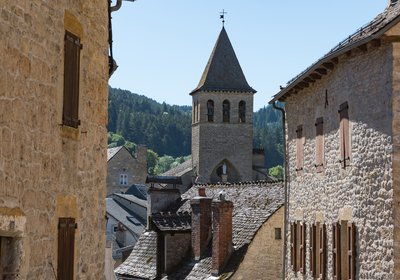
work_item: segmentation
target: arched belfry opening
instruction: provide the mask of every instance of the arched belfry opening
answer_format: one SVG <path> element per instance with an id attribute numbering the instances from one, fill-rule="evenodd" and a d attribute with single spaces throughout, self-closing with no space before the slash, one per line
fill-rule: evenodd
<path id="1" fill-rule="evenodd" d="M 241 177 L 238 171 L 234 165 L 229 161 L 225 159 L 224 159 L 214 167 L 210 177 L 210 181 L 211 183 L 222 182 L 239 182 L 241 178 Z"/>

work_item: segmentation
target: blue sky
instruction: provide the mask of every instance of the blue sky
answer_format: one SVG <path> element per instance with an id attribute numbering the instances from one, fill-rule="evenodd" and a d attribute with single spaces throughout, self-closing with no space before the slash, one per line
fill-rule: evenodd
<path id="1" fill-rule="evenodd" d="M 279 87 L 295 76 L 352 33 L 372 19 L 386 7 L 388 0 L 341 0 L 329 1 L 315 0 L 299 1 L 289 0 L 285 1 L 253 0 L 242 1 L 236 0 L 138 0 L 132 3 L 124 1 L 121 9 L 113 14 L 113 27 L 114 55 L 119 67 L 109 81 L 111 86 L 128 90 L 168 104 L 191 105 L 191 98 L 189 94 L 197 85 L 222 26 L 219 15 L 223 8 L 227 12 L 225 26 L 247 80 L 252 87 L 257 90 L 254 101 L 254 111 L 266 105 L 273 95 L 279 91 Z"/>

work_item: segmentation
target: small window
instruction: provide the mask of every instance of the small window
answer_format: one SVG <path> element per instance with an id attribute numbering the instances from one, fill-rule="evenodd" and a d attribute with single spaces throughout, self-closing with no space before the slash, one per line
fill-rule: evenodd
<path id="1" fill-rule="evenodd" d="M 275 240 L 280 240 L 282 239 L 281 228 L 275 228 Z"/>
<path id="2" fill-rule="evenodd" d="M 230 104 L 228 100 L 224 100 L 226 101 L 223 101 L 223 122 L 230 122 Z"/>
<path id="3" fill-rule="evenodd" d="M 66 31 L 65 35 L 64 52 L 64 85 L 63 108 L 63 115 L 62 124 L 68 126 L 76 128 L 80 125 L 80 122 L 78 114 L 79 104 L 79 86 L 80 64 L 80 53 L 81 47 L 80 38 L 70 32 Z"/>
<path id="4" fill-rule="evenodd" d="M 120 180 L 119 178 L 120 185 L 128 185 L 128 178 L 127 174 L 120 174 Z"/>
<path id="5" fill-rule="evenodd" d="M 213 122 L 214 120 L 214 104 L 213 100 L 208 100 L 207 103 L 207 110 L 208 122 Z"/>
<path id="6" fill-rule="evenodd" d="M 246 105 L 245 101 L 240 101 L 239 104 L 239 122 L 241 123 L 245 123 L 246 121 Z"/>

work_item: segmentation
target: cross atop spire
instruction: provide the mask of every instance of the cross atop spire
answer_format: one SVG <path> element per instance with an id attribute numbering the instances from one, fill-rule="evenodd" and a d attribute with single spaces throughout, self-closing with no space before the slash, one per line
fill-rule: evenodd
<path id="1" fill-rule="evenodd" d="M 224 11 L 224 8 L 222 12 L 220 12 L 220 19 L 222 19 L 222 23 L 224 27 L 225 19 L 225 14 L 226 14 L 228 13 Z"/>

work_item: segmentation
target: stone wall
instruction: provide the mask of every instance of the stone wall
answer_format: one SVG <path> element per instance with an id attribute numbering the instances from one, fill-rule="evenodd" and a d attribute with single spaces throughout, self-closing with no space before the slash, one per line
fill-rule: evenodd
<path id="1" fill-rule="evenodd" d="M 137 145 L 138 152 L 134 158 L 126 148 L 122 148 L 118 153 L 107 162 L 107 196 L 113 193 L 125 193 L 129 187 L 133 184 L 144 184 L 146 180 L 147 174 L 147 150 L 146 146 Z M 120 184 L 120 174 L 127 174 L 127 185 Z"/>
<path id="2" fill-rule="evenodd" d="M 252 125 L 253 105 L 253 93 L 223 92 L 198 92 L 193 95 L 193 101 L 200 103 L 200 121 L 192 124 L 192 148 L 193 166 L 197 167 L 197 171 L 200 176 L 198 182 L 210 182 L 215 169 L 221 164 L 223 160 L 227 160 L 232 165 L 235 170 L 234 175 L 230 176 L 228 171 L 228 181 L 244 181 L 252 179 L 252 137 L 253 129 Z M 230 103 L 230 123 L 223 123 L 222 118 L 222 102 L 227 99 Z M 242 100 L 246 102 L 246 123 L 239 123 L 238 103 Z M 208 122 L 207 117 L 207 100 L 214 100 L 214 122 Z"/>
<path id="3" fill-rule="evenodd" d="M 392 124 L 392 44 L 383 40 L 379 46 L 368 44 L 366 48 L 357 48 L 339 57 L 337 65 L 325 76 L 298 93 L 289 97 L 286 101 L 289 168 L 289 221 L 304 221 L 307 225 L 306 247 L 310 249 L 310 225 L 316 222 L 326 223 L 327 227 L 327 251 L 328 261 L 327 265 L 328 279 L 332 279 L 333 268 L 332 243 L 332 224 L 339 221 L 354 221 L 357 231 L 357 258 L 356 263 L 358 279 L 393 279 L 394 264 L 393 259 L 393 204 L 392 153 L 393 149 Z M 348 101 L 349 111 L 351 145 L 350 164 L 345 170 L 340 165 L 339 127 L 339 105 Z M 315 164 L 315 152 L 316 120 L 323 116 L 324 152 L 323 172 L 317 174 Z M 304 147 L 304 168 L 302 172 L 296 172 L 296 130 L 298 125 L 303 125 Z M 312 279 L 310 268 L 310 254 L 307 248 L 306 260 L 307 279 Z M 291 268 L 287 267 L 288 279 L 304 279 L 301 272 L 296 277 Z M 289 260 L 289 250 L 285 253 Z"/>
<path id="4" fill-rule="evenodd" d="M 284 220 L 283 221 L 284 213 L 284 207 L 282 207 L 274 213 L 263 225 L 258 231 L 249 246 L 243 260 L 232 277 L 232 280 L 242 280 L 253 279 L 274 280 L 282 278 L 282 264 Z M 275 239 L 275 229 L 281 229 L 281 239 Z"/>
<path id="5" fill-rule="evenodd" d="M 108 58 L 107 53 L 107 1 L 33 1 L 23 0 L 19 1 L 3 0 L 0 9 L 0 54 L 0 173 L 0 233 L 18 238 L 20 242 L 17 279 L 54 279 L 54 271 L 57 272 L 57 238 L 59 217 L 74 217 L 77 223 L 75 239 L 74 279 L 103 279 L 105 238 L 104 233 L 104 207 L 106 167 Z M 79 113 L 81 124 L 77 129 L 61 125 L 63 105 L 64 37 L 66 29 L 79 36 L 82 44 L 80 70 Z"/>

